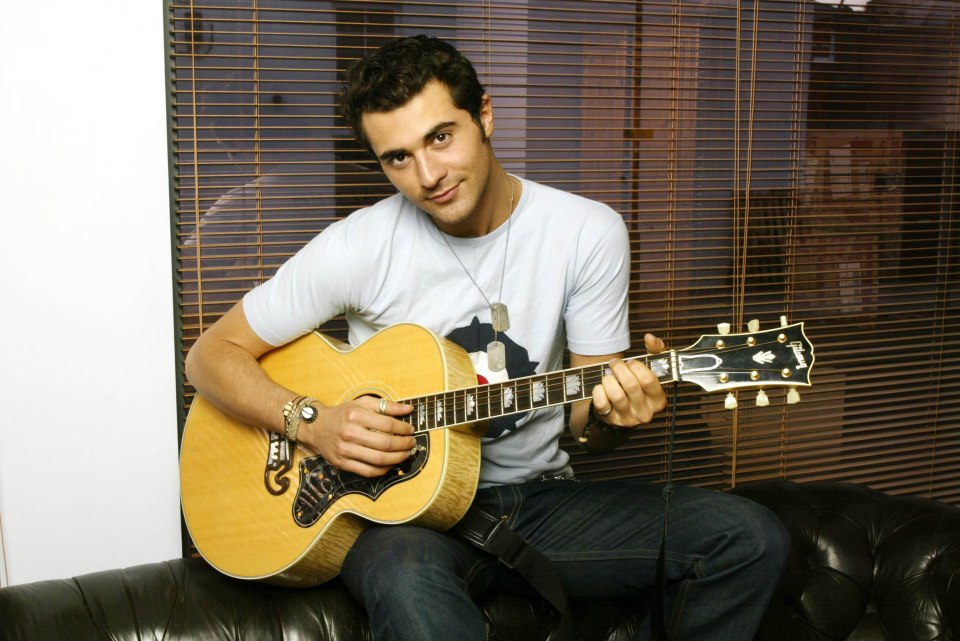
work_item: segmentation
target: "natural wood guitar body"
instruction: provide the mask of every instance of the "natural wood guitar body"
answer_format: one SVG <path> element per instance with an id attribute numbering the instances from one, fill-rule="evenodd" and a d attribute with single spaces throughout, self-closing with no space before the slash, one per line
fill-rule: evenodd
<path id="1" fill-rule="evenodd" d="M 375 498 L 356 491 L 335 498 L 311 525 L 305 526 L 295 520 L 295 500 L 304 464 L 319 458 L 298 447 L 290 453 L 291 469 L 279 480 L 266 467 L 271 456 L 287 446 L 286 440 L 230 418 L 199 395 L 189 409 L 181 447 L 181 496 L 186 525 L 200 553 L 211 565 L 229 576 L 287 585 L 306 586 L 319 584 L 337 576 L 344 558 L 358 535 L 371 522 L 389 524 L 412 523 L 436 529 L 448 529 L 464 515 L 475 493 L 480 467 L 480 431 L 472 425 L 427 431 L 417 439 L 427 439 L 421 467 L 407 478 L 401 474 Z M 274 381 L 331 406 L 366 395 L 396 400 L 476 385 L 477 381 L 469 356 L 458 346 L 416 325 L 396 325 L 382 331 L 355 349 L 315 332 L 263 356 L 261 364 Z M 290 481 L 285 491 L 277 491 L 283 478 Z"/>
<path id="2" fill-rule="evenodd" d="M 369 522 L 388 524 L 411 523 L 435 529 L 448 529 L 464 515 L 474 496 L 480 470 L 480 427 L 493 418 L 586 400 L 608 370 L 606 362 L 478 386 L 472 363 L 465 350 L 417 325 L 403 324 L 386 328 L 355 349 L 313 333 L 265 355 L 260 361 L 267 373 L 281 385 L 332 406 L 366 395 L 410 403 L 415 411 L 402 419 L 414 426 L 418 446 L 409 460 L 374 480 L 341 472 L 320 457 L 292 447 L 283 436 L 236 422 L 197 396 L 186 421 L 181 454 L 181 488 L 183 509 L 188 529 L 202 556 L 225 575 L 289 585 L 312 586 L 336 576 L 350 547 Z M 787 403 L 798 401 L 797 386 L 809 386 L 815 353 L 799 322 L 788 326 L 784 317 L 779 328 L 736 334 L 705 335 L 687 349 L 631 358 L 642 359 L 662 383 L 692 382 L 709 391 L 728 390 L 728 400 L 736 401 L 732 391 L 760 387 L 756 403 L 768 403 L 763 387 L 788 387 Z"/>

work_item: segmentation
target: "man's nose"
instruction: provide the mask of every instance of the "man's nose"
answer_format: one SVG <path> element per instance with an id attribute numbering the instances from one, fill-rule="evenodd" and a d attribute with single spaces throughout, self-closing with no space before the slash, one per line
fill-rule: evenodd
<path id="1" fill-rule="evenodd" d="M 444 169 L 437 159 L 433 157 L 429 153 L 425 153 L 418 158 L 417 162 L 419 179 L 422 187 L 426 189 L 431 189 L 437 186 L 440 182 L 444 175 Z"/>

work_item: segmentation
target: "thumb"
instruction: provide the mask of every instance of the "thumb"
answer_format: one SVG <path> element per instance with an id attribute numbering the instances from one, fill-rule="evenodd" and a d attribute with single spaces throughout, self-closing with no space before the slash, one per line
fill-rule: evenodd
<path id="1" fill-rule="evenodd" d="M 665 344 L 661 339 L 650 333 L 644 335 L 644 342 L 647 352 L 654 354 L 659 353 L 665 350 Z"/>

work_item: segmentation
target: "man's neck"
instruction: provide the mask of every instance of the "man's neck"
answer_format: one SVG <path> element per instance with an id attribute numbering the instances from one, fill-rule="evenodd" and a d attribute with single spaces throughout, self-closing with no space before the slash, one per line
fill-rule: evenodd
<path id="1" fill-rule="evenodd" d="M 492 233 L 507 221 L 515 208 L 520 196 L 521 186 L 519 181 L 510 176 L 497 162 L 491 172 L 491 176 L 484 193 L 477 204 L 477 207 L 469 219 L 455 225 L 442 224 L 434 220 L 438 228 L 448 235 L 465 238 L 470 237 L 481 237 Z"/>

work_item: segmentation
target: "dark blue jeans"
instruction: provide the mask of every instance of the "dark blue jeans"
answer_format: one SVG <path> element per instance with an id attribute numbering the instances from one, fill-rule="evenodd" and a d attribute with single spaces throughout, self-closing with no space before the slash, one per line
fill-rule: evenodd
<path id="1" fill-rule="evenodd" d="M 560 574 L 570 602 L 611 599 L 641 602 L 652 594 L 663 525 L 662 486 L 633 480 L 587 481 L 554 480 L 481 489 L 475 503 L 496 516 L 507 516 L 509 525 L 552 560 Z M 742 497 L 675 485 L 670 500 L 665 576 L 668 639 L 672 641 L 751 641 L 784 567 L 789 549 L 789 537 L 779 520 L 765 508 Z M 491 587 L 530 591 L 516 575 L 459 536 L 410 526 L 374 526 L 363 532 L 348 555 L 342 570 L 343 581 L 366 608 L 376 640 L 430 641 L 434 640 L 481 641 L 486 638 L 485 621 L 473 600 Z M 649 619 L 636 638 L 649 639 Z"/>

